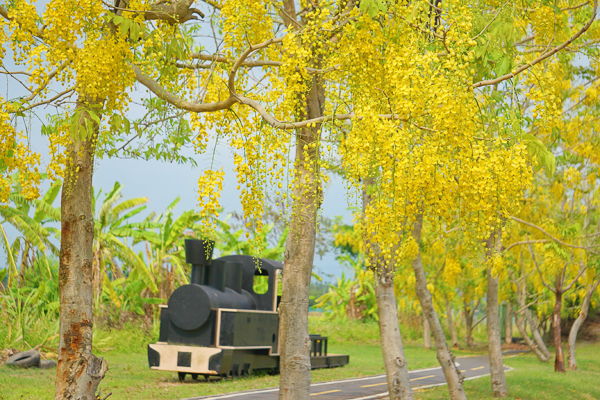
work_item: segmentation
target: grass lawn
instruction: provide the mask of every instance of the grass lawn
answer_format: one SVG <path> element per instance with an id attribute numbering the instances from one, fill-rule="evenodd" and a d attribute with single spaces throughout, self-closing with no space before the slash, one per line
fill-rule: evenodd
<path id="1" fill-rule="evenodd" d="M 128 353 L 110 351 L 98 354 L 107 360 L 109 367 L 108 373 L 101 385 L 104 393 L 113 392 L 111 399 L 174 399 L 223 393 L 242 390 L 266 388 L 277 386 L 279 377 L 266 375 L 235 380 L 213 381 L 208 383 L 202 379 L 198 381 L 191 381 L 189 375 L 185 383 L 179 383 L 176 373 L 149 370 L 146 354 L 140 351 Z M 350 365 L 341 368 L 314 370 L 312 376 L 313 382 L 324 381 L 385 373 L 382 360 L 381 348 L 374 344 L 364 344 L 346 343 L 344 344 L 330 344 L 330 353 L 350 354 Z M 44 371 L 35 369 L 19 370 L 3 367 L 0 371 L 0 400 L 23 399 L 49 399 L 53 397 L 53 389 L 55 370 Z M 437 362 L 434 351 L 422 349 L 418 344 L 406 347 L 406 355 L 412 369 L 436 366 Z"/>
<path id="2" fill-rule="evenodd" d="M 515 369 L 506 374 L 509 393 L 507 399 L 522 400 L 546 400 L 550 399 L 571 400 L 593 400 L 600 399 L 600 343 L 580 343 L 577 348 L 578 371 L 569 371 L 565 374 L 555 373 L 553 359 L 544 365 L 532 354 L 525 354 L 505 359 L 505 364 Z M 489 376 L 464 382 L 467 396 L 469 400 L 491 399 L 491 388 Z M 421 400 L 448 399 L 447 388 L 445 386 L 416 392 L 414 397 Z"/>
<path id="3" fill-rule="evenodd" d="M 278 376 L 263 375 L 235 380 L 211 381 L 191 381 L 189 375 L 185 383 L 179 383 L 176 373 L 149 370 L 145 345 L 156 341 L 156 332 L 146 332 L 133 326 L 116 331 L 97 330 L 94 339 L 94 352 L 108 361 L 109 370 L 101 385 L 104 394 L 112 392 L 110 399 L 173 399 L 226 393 L 235 391 L 276 387 L 279 380 Z M 578 359 L 581 371 L 570 371 L 565 374 L 554 374 L 553 363 L 542 364 L 532 355 L 528 354 L 506 359 L 506 364 L 516 369 L 507 374 L 511 399 L 600 399 L 600 344 L 584 344 L 578 346 Z M 329 352 L 350 354 L 350 364 L 342 368 L 315 370 L 312 375 L 313 382 L 381 374 L 385 373 L 378 338 L 378 328 L 376 323 L 364 323 L 349 321 L 343 323 L 329 322 L 310 318 L 311 332 L 322 333 L 329 336 Z M 0 400 L 33 399 L 53 399 L 55 370 L 18 370 L 0 366 Z M 420 343 L 406 340 L 405 351 L 409 369 L 417 369 L 438 366 L 435 350 L 425 350 Z M 468 399 L 491 399 L 489 376 L 465 382 Z M 424 400 L 448 398 L 445 386 L 415 393 L 417 398 Z M 475 354 L 475 352 L 455 351 L 456 356 Z"/>

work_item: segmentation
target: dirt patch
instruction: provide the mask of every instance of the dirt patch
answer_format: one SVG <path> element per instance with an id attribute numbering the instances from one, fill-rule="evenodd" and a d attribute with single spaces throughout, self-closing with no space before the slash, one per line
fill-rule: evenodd
<path id="1" fill-rule="evenodd" d="M 19 353 L 19 351 L 18 350 L 13 348 L 14 349 L 2 349 L 0 352 L 0 366 L 3 366 L 8 358 L 15 354 Z"/>
<path id="2" fill-rule="evenodd" d="M 600 340 L 600 314 L 595 314 L 593 315 L 589 315 L 585 322 L 582 325 L 579 330 L 578 336 L 578 340 L 591 341 L 596 341 Z M 562 330 L 562 334 L 563 338 L 567 338 L 570 332 L 570 330 L 575 320 L 568 320 L 563 323 Z"/>

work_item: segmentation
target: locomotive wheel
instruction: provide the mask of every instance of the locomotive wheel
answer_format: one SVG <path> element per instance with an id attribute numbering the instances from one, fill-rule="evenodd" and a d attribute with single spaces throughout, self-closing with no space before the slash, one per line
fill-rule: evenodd
<path id="1" fill-rule="evenodd" d="M 184 372 L 178 372 L 178 377 L 180 382 L 184 382 L 185 381 L 186 373 Z"/>
<path id="2" fill-rule="evenodd" d="M 195 373 L 191 373 L 191 376 L 192 380 L 197 380 L 199 374 Z"/>
<path id="3" fill-rule="evenodd" d="M 207 382 L 210 380 L 211 375 L 207 374 L 203 374 L 203 375 Z"/>

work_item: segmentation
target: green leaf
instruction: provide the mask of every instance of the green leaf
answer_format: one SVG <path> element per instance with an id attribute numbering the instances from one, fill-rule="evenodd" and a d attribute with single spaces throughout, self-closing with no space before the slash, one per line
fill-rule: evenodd
<path id="1" fill-rule="evenodd" d="M 120 24 L 120 29 L 123 36 L 128 36 L 128 32 L 132 24 L 132 21 L 126 18 L 124 18 L 122 22 Z"/>
<path id="2" fill-rule="evenodd" d="M 167 302 L 167 300 L 166 299 L 158 298 L 141 298 L 141 301 L 147 304 L 163 304 Z"/>
<path id="3" fill-rule="evenodd" d="M 421 2 L 414 2 L 412 8 L 410 12 L 406 17 L 406 21 L 408 22 L 412 22 L 416 17 L 419 11 L 419 9 Z"/>
<path id="4" fill-rule="evenodd" d="M 503 57 L 498 63 L 496 67 L 496 72 L 498 76 L 501 76 L 505 74 L 510 70 L 511 62 L 509 58 L 507 57 Z"/>
<path id="5" fill-rule="evenodd" d="M 378 17 L 377 16 L 379 12 L 379 8 L 375 1 L 371 1 L 369 5 L 369 16 L 372 18 Z"/>
<path id="6" fill-rule="evenodd" d="M 130 38 L 132 41 L 136 41 L 139 39 L 141 30 L 142 30 L 140 24 L 133 22 L 130 29 Z"/>

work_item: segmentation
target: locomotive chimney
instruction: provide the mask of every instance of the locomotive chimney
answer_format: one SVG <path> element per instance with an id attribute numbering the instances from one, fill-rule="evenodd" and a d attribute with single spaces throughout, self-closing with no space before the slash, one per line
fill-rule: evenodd
<path id="1" fill-rule="evenodd" d="M 213 251 L 215 242 L 210 240 L 186 239 L 185 242 L 185 248 L 186 262 L 192 265 L 191 279 L 190 283 L 203 285 L 208 283 L 208 277 L 209 273 L 208 268 L 211 264 Z"/>

